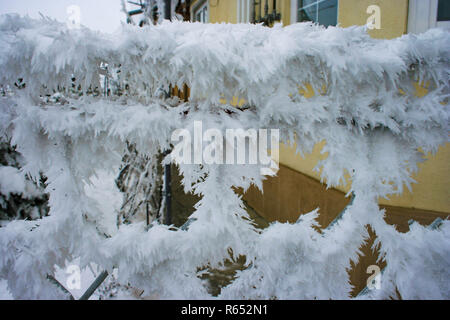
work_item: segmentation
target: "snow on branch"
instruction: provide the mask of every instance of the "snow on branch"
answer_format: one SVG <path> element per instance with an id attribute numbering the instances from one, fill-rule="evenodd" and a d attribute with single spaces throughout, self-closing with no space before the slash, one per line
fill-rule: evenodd
<path id="1" fill-rule="evenodd" d="M 12 135 L 12 142 L 27 161 L 23 171 L 36 177 L 42 172 L 47 178 L 47 191 L 50 196 L 50 215 L 36 222 L 15 221 L 0 229 L 0 276 L 6 278 L 11 292 L 19 298 L 56 297 L 59 291 L 45 280 L 55 265 L 63 265 L 66 259 L 80 257 L 83 264 L 94 262 L 106 270 L 119 269 L 119 279 L 163 298 L 206 298 L 210 296 L 198 275 L 199 268 L 218 265 L 231 254 L 246 256 L 248 268 L 221 293 L 223 298 L 322 298 L 347 298 L 351 289 L 346 271 L 367 236 L 366 225 L 371 224 L 379 237 L 388 265 L 381 298 L 394 294 L 396 287 L 404 297 L 422 297 L 449 298 L 449 223 L 445 220 L 437 231 L 415 226 L 404 236 L 385 223 L 377 202 L 377 198 L 400 192 L 413 181 L 411 177 L 423 155 L 417 150 L 434 151 L 448 140 L 449 111 L 445 103 L 449 90 L 450 34 L 437 28 L 421 35 L 408 35 L 392 40 L 371 39 L 363 28 L 325 28 L 307 23 L 271 28 L 253 25 L 207 24 L 174 22 L 140 28 L 125 25 L 117 34 L 107 35 L 85 29 L 71 30 L 58 22 L 5 15 L 0 17 L 0 85 L 11 92 L 1 99 L 0 132 Z M 355 200 L 340 220 L 321 235 L 314 228 L 316 212 L 306 215 L 296 224 L 275 224 L 261 232 L 249 222 L 241 198 L 232 190 L 255 185 L 262 187 L 259 165 L 179 165 L 185 189 L 201 196 L 187 231 L 157 224 L 148 230 L 139 223 L 112 228 L 105 225 L 105 216 L 91 202 L 83 186 L 99 170 L 117 170 L 128 142 L 134 143 L 138 151 L 151 156 L 171 148 L 171 134 L 181 127 L 193 132 L 193 121 L 202 121 L 204 129 L 251 128 L 280 128 L 282 143 L 296 142 L 300 153 L 310 152 L 316 143 L 325 140 L 328 157 L 319 163 L 324 181 L 331 187 L 343 182 L 345 173 L 351 174 Z M 122 89 L 118 95 L 99 94 L 105 74 L 114 71 L 121 75 L 117 82 Z M 190 89 L 189 102 L 183 102 L 167 97 L 170 88 L 187 84 Z M 428 296 L 418 286 L 405 284 L 423 269 L 427 274 Z M 237 96 L 245 100 L 245 108 L 235 108 L 223 102 Z M 427 87 L 429 93 L 422 98 L 415 97 L 415 82 Z M 317 94 L 308 99 L 298 92 L 309 84 Z M 426 260 L 423 265 L 404 264 L 411 259 Z M 421 241 L 425 236 L 434 241 Z"/>

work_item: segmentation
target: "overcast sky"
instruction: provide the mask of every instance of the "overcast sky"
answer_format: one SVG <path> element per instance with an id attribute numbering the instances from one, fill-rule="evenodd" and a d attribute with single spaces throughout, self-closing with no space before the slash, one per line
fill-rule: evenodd
<path id="1" fill-rule="evenodd" d="M 66 22 L 68 18 L 67 8 L 73 5 L 79 6 L 81 10 L 81 24 L 95 30 L 99 30 L 105 32 L 111 32 L 121 25 L 119 24 L 126 21 L 125 15 L 121 10 L 121 0 L 0 0 L 0 14 L 9 13 L 18 13 L 22 15 L 28 15 L 33 18 L 39 18 L 39 11 L 44 15 L 54 18 L 62 22 Z"/>

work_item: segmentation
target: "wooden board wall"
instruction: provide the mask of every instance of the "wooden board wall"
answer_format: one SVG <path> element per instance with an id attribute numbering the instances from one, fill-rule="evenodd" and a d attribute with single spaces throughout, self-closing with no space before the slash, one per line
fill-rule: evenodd
<path id="1" fill-rule="evenodd" d="M 326 228 L 347 205 L 351 199 L 345 197 L 344 193 L 335 189 L 326 189 L 325 185 L 314 179 L 280 164 L 278 176 L 269 178 L 263 183 L 264 195 L 255 187 L 251 187 L 244 196 L 245 201 L 260 215 L 269 222 L 296 222 L 301 214 L 306 214 L 320 207 L 318 222 L 322 228 Z M 394 225 L 399 232 L 407 232 L 409 228 L 408 221 L 412 219 L 424 225 L 429 225 L 438 217 L 446 219 L 449 214 L 415 209 L 385 206 L 381 206 L 386 212 L 385 222 Z M 385 267 L 384 261 L 377 263 L 378 252 L 372 252 L 371 248 L 376 238 L 375 233 L 369 228 L 370 238 L 366 244 L 361 247 L 363 254 L 357 264 L 352 263 L 349 273 L 351 284 L 355 287 L 351 295 L 355 296 L 366 286 L 367 280 L 370 275 L 366 273 L 367 267 L 371 265 L 378 265 L 381 269 Z"/>

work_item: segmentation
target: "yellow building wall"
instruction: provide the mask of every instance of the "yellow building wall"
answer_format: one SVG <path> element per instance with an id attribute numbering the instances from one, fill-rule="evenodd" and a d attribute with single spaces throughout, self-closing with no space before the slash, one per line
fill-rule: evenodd
<path id="1" fill-rule="evenodd" d="M 237 0 L 209 0 L 209 23 L 237 23 Z M 290 0 L 277 0 L 277 12 L 281 12 L 283 25 L 290 25 Z M 273 5 L 273 1 L 269 1 L 269 13 L 272 12 Z M 260 9 L 258 4 L 256 7 L 256 15 L 258 19 Z M 265 0 L 263 0 L 261 12 L 264 16 L 264 8 Z M 195 6 L 200 0 L 197 0 L 193 2 L 191 7 L 194 8 Z"/>
<path id="2" fill-rule="evenodd" d="M 347 27 L 357 25 L 366 25 L 368 18 L 372 15 L 367 13 L 367 8 L 372 5 L 376 5 L 380 7 L 381 28 L 370 30 L 369 33 L 372 37 L 377 38 L 390 39 L 398 37 L 406 33 L 407 32 L 408 10 L 408 0 L 339 0 L 338 11 L 338 22 L 341 27 Z"/>
<path id="3" fill-rule="evenodd" d="M 276 9 L 277 13 L 281 13 L 281 23 L 285 26 L 290 24 L 291 5 L 290 0 L 278 0 L 276 4 Z M 258 19 L 260 15 L 263 16 L 266 14 L 264 12 L 265 0 L 262 0 L 262 6 L 261 8 L 257 3 L 256 8 L 256 19 Z M 267 11 L 272 14 L 273 6 L 273 1 L 269 0 L 268 5 L 269 10 Z M 257 1 L 257 2 L 261 2 L 261 1 Z"/>
<path id="4" fill-rule="evenodd" d="M 237 23 L 237 0 L 209 0 L 209 7 L 210 11 L 209 15 L 210 23 Z"/>
<path id="5" fill-rule="evenodd" d="M 429 210 L 439 212 L 450 213 L 450 161 L 450 144 L 446 144 L 440 148 L 435 155 L 428 154 L 424 163 L 419 164 L 419 172 L 413 176 L 417 183 L 412 185 L 412 193 L 407 188 L 401 196 L 395 195 L 391 196 L 389 200 L 384 199 L 380 199 L 379 203 L 383 205 Z M 325 142 L 316 145 L 312 153 L 307 155 L 303 158 L 298 154 L 296 154 L 295 148 L 284 145 L 280 145 L 280 163 L 296 171 L 300 172 L 320 181 L 320 172 L 313 171 L 320 159 L 324 159 L 326 156 L 320 153 L 325 143 Z M 341 185 L 335 188 L 346 193 L 349 189 L 349 185 L 345 186 Z"/>
<path id="6" fill-rule="evenodd" d="M 390 200 L 380 199 L 380 204 L 384 205 L 422 209 L 440 212 L 450 213 L 450 161 L 450 143 L 440 148 L 436 155 L 427 154 L 425 163 L 419 164 L 419 172 L 413 176 L 417 183 L 412 186 L 412 192 L 406 189 L 402 195 L 391 196 Z M 393 38 L 398 37 L 406 33 L 408 16 L 408 0 L 339 0 L 338 20 L 339 26 L 346 27 L 357 25 L 365 25 L 370 14 L 367 14 L 367 7 L 374 4 L 379 6 L 381 10 L 381 29 L 369 31 L 370 35 L 376 38 Z M 320 173 L 313 170 L 320 159 L 326 157 L 320 153 L 326 141 L 315 146 L 314 151 L 303 158 L 295 152 L 295 148 L 284 145 L 280 146 L 280 163 L 286 166 L 316 179 L 320 180 Z M 418 97 L 427 94 L 425 90 L 418 87 Z M 345 192 L 349 191 L 349 186 L 336 188 Z M 306 97 L 314 95 L 310 90 L 304 93 Z"/>
<path id="7" fill-rule="evenodd" d="M 208 0 L 209 10 L 209 23 L 237 23 L 237 1 L 233 0 L 232 1 L 228 0 L 225 1 L 221 0 Z M 201 0 L 194 0 L 191 4 L 191 18 L 194 9 Z"/>
<path id="8" fill-rule="evenodd" d="M 440 212 L 450 213 L 450 195 L 449 191 L 450 173 L 450 143 L 439 149 L 438 153 L 434 156 L 430 155 L 426 156 L 427 161 L 419 165 L 419 172 L 413 176 L 417 183 L 412 186 L 412 192 L 406 189 L 401 196 L 392 196 L 390 200 L 380 199 L 380 204 L 391 206 L 422 209 Z M 376 5 L 380 7 L 381 19 L 381 28 L 368 31 L 370 35 L 376 38 L 384 38 L 389 39 L 401 36 L 407 32 L 408 10 L 408 0 L 339 0 L 338 11 L 338 22 L 341 27 L 347 27 L 355 25 L 365 25 L 369 16 L 366 9 L 371 5 Z M 280 163 L 292 169 L 314 178 L 320 181 L 320 173 L 313 171 L 319 160 L 325 157 L 319 153 L 326 142 L 322 142 L 315 147 L 312 153 L 303 158 L 295 152 L 295 148 L 284 145 L 280 145 Z M 209 0 L 209 22 L 214 23 L 237 23 L 237 0 Z M 283 25 L 290 25 L 291 7 L 290 0 L 277 0 L 277 11 L 281 12 Z M 230 103 L 234 105 L 242 104 L 243 100 L 239 101 L 236 96 Z M 349 187 L 341 186 L 336 189 L 347 192 Z M 314 95 L 310 90 L 304 93 L 306 97 Z M 269 12 L 272 12 L 272 1 L 269 1 Z M 417 94 L 422 95 L 427 93 L 423 90 Z M 259 17 L 259 5 L 255 8 Z M 264 6 L 261 12 L 264 16 Z M 262 0 L 263 6 L 266 1 Z"/>
<path id="9" fill-rule="evenodd" d="M 280 4 L 280 8 L 278 8 L 278 1 L 277 4 L 277 11 L 280 11 L 282 16 L 281 15 L 283 25 L 287 26 L 288 25 L 294 22 L 291 21 L 291 7 L 290 0 L 282 0 Z"/>

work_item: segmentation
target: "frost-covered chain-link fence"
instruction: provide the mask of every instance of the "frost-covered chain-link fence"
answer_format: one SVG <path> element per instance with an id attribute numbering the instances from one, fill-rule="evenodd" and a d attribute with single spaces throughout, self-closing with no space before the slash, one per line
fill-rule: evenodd
<path id="1" fill-rule="evenodd" d="M 450 298 L 450 223 L 445 221 L 435 230 L 413 223 L 408 233 L 400 233 L 386 223 L 377 202 L 378 198 L 401 192 L 413 182 L 411 177 L 422 157 L 421 152 L 434 152 L 448 140 L 449 111 L 447 106 L 450 53 L 450 35 L 437 29 L 418 36 L 408 35 L 392 40 L 376 40 L 369 37 L 363 28 L 322 28 L 308 23 L 270 29 L 255 25 L 208 25 L 177 22 L 142 28 L 124 26 L 121 32 L 111 35 L 97 33 L 84 29 L 70 30 L 54 21 L 41 21 L 3 15 L 0 19 L 0 84 L 12 92 L 1 98 L 1 133 L 7 132 L 24 159 L 23 172 L 39 180 L 41 172 L 45 177 L 50 209 L 49 216 L 35 221 L 15 221 L 0 229 L 0 277 L 6 278 L 12 294 L 18 298 L 62 298 L 64 294 L 46 278 L 53 274 L 55 265 L 63 266 L 65 261 L 80 257 L 82 266 L 93 263 L 110 272 L 117 267 L 119 280 L 159 298 L 211 298 L 200 276 L 207 266 L 214 268 L 232 255 L 246 257 L 247 269 L 237 272 L 235 280 L 221 291 L 219 298 L 246 299 L 347 299 L 351 291 L 347 269 L 368 235 L 366 226 L 370 225 L 377 235 L 381 253 L 387 263 L 380 289 L 372 291 L 364 298 L 387 298 L 399 292 L 402 298 Z M 142 155 L 151 158 L 171 148 L 171 136 L 175 129 L 185 128 L 193 132 L 193 121 L 202 121 L 204 129 L 249 128 L 280 129 L 282 143 L 297 143 L 299 153 L 309 153 L 315 144 L 325 139 L 327 158 L 319 163 L 324 181 L 331 187 L 343 182 L 345 173 L 350 174 L 355 198 L 340 220 L 320 233 L 314 227 L 319 210 L 303 215 L 296 224 L 275 223 L 263 230 L 255 229 L 235 188 L 247 189 L 252 183 L 262 188 L 260 165 L 179 165 L 185 190 L 201 196 L 188 228 L 179 229 L 155 223 L 148 229 L 144 223 L 116 224 L 117 217 L 111 217 L 93 204 L 85 185 L 100 169 L 117 173 L 129 142 Z M 86 94 L 100 87 L 100 66 L 105 63 L 120 69 L 128 88 L 120 97 Z M 186 83 L 190 88 L 190 99 L 187 103 L 165 98 L 170 85 L 181 87 Z M 63 99 L 44 99 L 45 95 L 70 89 L 74 80 L 85 94 L 65 95 Z M 244 98 L 249 106 L 241 110 L 222 102 L 236 96 Z M 299 86 L 310 84 L 318 94 L 308 99 L 298 93 Z M 428 94 L 421 98 L 415 97 L 413 83 L 418 81 L 427 86 Z M 20 90 L 14 90 L 13 84 L 21 77 L 27 85 Z"/>

